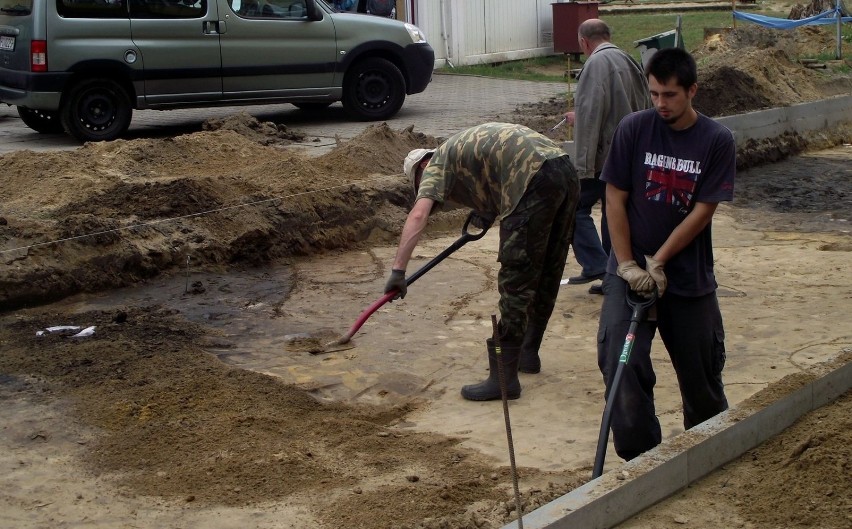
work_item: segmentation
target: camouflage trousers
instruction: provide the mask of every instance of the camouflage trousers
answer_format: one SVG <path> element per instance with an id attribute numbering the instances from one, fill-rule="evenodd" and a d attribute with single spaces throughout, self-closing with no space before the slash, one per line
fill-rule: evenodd
<path id="1" fill-rule="evenodd" d="M 579 199 L 579 182 L 573 165 L 567 155 L 560 158 L 548 160 L 534 176 L 514 211 L 502 219 L 500 226 L 500 243 L 498 261 L 502 264 L 498 273 L 498 282 L 500 319 L 499 332 L 502 341 L 520 345 L 529 322 L 545 328 L 554 308 L 570 244 L 573 237 L 575 212 Z"/>

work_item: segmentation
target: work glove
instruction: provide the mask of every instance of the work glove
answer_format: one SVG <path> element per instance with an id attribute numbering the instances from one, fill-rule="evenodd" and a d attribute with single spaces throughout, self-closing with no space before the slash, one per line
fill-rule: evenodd
<path id="1" fill-rule="evenodd" d="M 405 270 L 393 269 L 388 279 L 384 289 L 385 295 L 393 290 L 398 290 L 398 294 L 389 301 L 404 298 L 407 292 L 407 286 L 405 276 Z"/>
<path id="2" fill-rule="evenodd" d="M 476 228 L 482 230 L 486 230 L 490 228 L 494 221 L 494 217 L 489 215 L 474 211 L 471 214 L 470 224 Z"/>
<path id="3" fill-rule="evenodd" d="M 664 272 L 664 263 L 656 260 L 651 256 L 645 255 L 646 263 L 646 270 L 656 284 L 658 297 L 662 296 L 667 287 L 667 278 Z"/>
<path id="4" fill-rule="evenodd" d="M 654 280 L 648 271 L 644 270 L 637 264 L 635 260 L 629 260 L 618 263 L 617 271 L 617 275 L 627 282 L 631 290 L 644 295 L 649 295 L 653 292 L 655 285 Z"/>

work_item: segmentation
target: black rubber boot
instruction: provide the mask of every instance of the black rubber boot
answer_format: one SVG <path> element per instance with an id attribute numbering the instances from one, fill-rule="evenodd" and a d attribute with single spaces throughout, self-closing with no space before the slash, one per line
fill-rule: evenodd
<path id="1" fill-rule="evenodd" d="M 541 363 L 539 354 L 539 350 L 546 327 L 546 325 L 541 325 L 530 323 L 527 327 L 521 348 L 519 368 L 519 372 L 534 374 L 539 373 L 541 369 Z"/>
<path id="2" fill-rule="evenodd" d="M 461 390 L 462 397 L 468 400 L 483 401 L 501 399 L 498 368 L 498 356 L 492 339 L 487 339 L 489 366 L 489 375 L 486 380 L 477 384 L 465 385 Z M 502 360 L 508 400 L 520 398 L 521 388 L 518 376 L 518 367 L 520 355 L 520 347 L 516 344 L 503 344 L 501 348 L 499 359 Z"/>

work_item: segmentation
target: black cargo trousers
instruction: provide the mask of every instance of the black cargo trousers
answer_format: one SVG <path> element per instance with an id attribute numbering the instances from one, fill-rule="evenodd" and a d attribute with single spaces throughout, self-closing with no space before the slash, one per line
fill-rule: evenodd
<path id="1" fill-rule="evenodd" d="M 612 412 L 613 443 L 617 454 L 625 460 L 629 460 L 661 443 L 661 427 L 655 411 L 654 392 L 656 378 L 651 359 L 651 344 L 658 329 L 676 374 L 683 405 L 683 426 L 688 429 L 714 416 L 728 408 L 721 375 L 726 359 L 722 316 L 715 292 L 696 297 L 686 297 L 667 292 L 656 303 L 656 320 L 640 323 L 637 328 L 632 351 L 622 371 L 618 393 Z M 598 331 L 598 364 L 606 384 L 605 398 L 609 397 L 610 390 L 624 345 L 632 313 L 626 301 L 628 285 L 624 280 L 614 274 L 607 274 L 603 283 L 604 297 Z"/>
<path id="2" fill-rule="evenodd" d="M 566 155 L 545 162 L 533 177 L 516 208 L 501 221 L 498 261 L 501 265 L 498 274 L 498 281 L 500 320 L 499 329 L 501 342 L 520 346 L 529 321 L 545 327 L 554 308 L 570 244 L 573 237 L 575 213 L 579 199 L 579 181 L 570 158 Z"/>

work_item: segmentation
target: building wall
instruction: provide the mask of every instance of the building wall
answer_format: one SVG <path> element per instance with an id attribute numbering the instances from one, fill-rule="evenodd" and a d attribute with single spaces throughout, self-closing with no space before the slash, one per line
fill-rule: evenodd
<path id="1" fill-rule="evenodd" d="M 436 67 L 489 63 L 553 54 L 553 31 L 552 0 L 408 0 L 405 16 L 423 30 L 436 53 Z"/>

